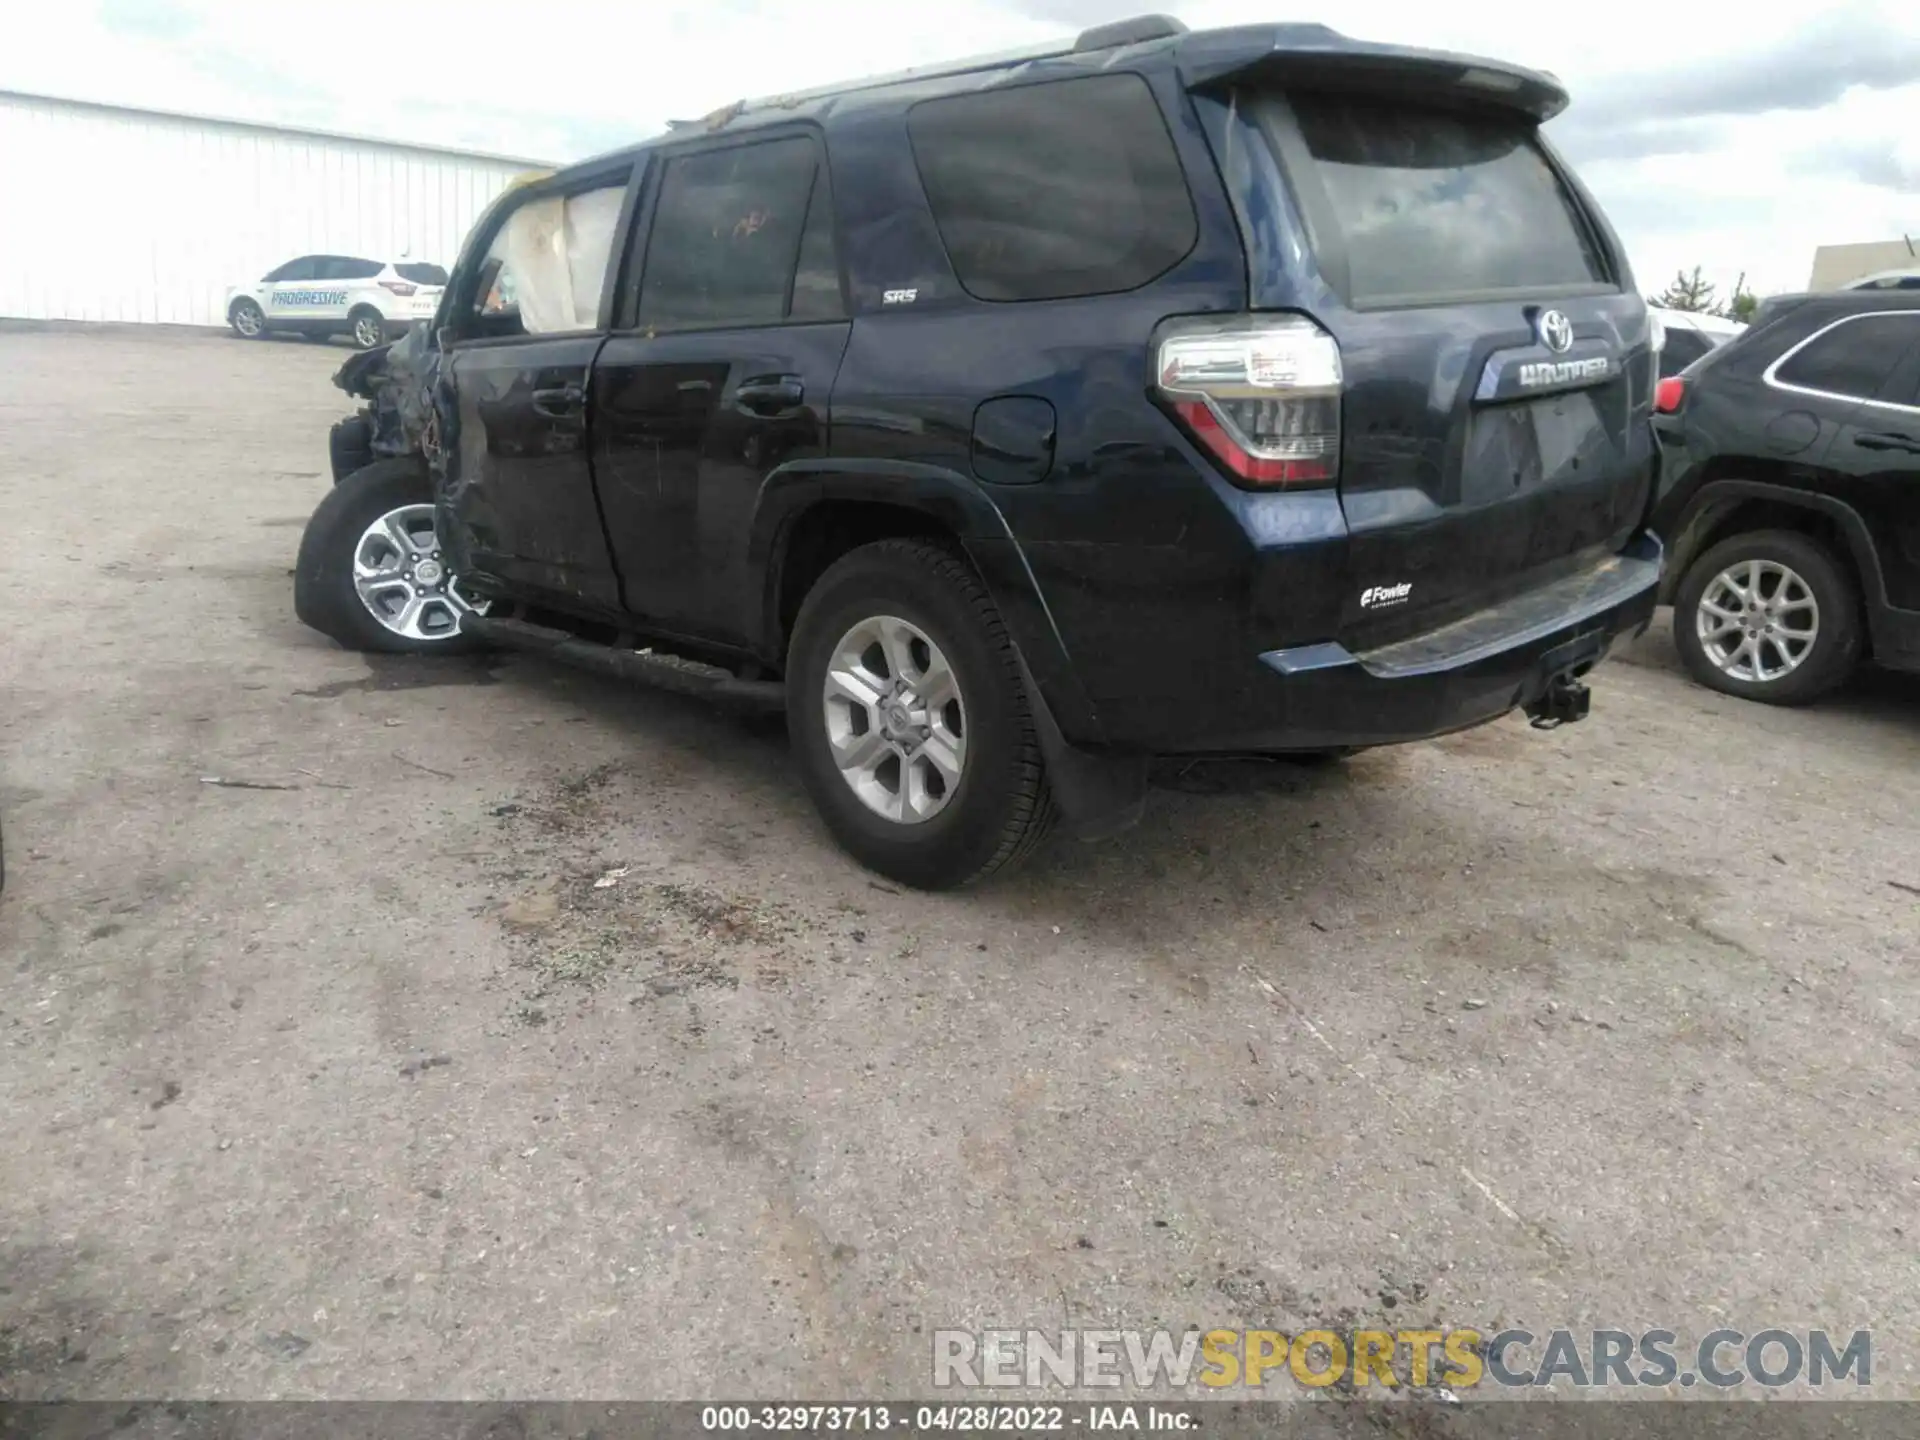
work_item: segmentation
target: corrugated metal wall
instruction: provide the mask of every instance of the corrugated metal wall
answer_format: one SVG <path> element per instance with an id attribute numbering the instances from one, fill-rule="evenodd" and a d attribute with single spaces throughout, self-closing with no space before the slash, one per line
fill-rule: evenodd
<path id="1" fill-rule="evenodd" d="M 465 233 L 487 203 L 530 164 L 0 93 L 0 317 L 223 325 L 225 290 L 298 255 L 318 252 L 426 260 L 450 266 Z"/>

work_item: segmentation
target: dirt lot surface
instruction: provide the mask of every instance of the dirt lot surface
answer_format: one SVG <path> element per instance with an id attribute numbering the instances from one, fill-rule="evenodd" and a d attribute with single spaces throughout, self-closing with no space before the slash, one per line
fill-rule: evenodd
<path id="1" fill-rule="evenodd" d="M 1691 686 L 1660 631 L 1602 670 L 1591 722 L 1544 735 L 1517 721 L 1335 765 L 1170 768 L 1140 830 L 1098 847 L 1056 841 L 1027 872 L 979 892 L 931 899 L 881 885 L 833 850 L 800 791 L 778 729 L 527 661 L 368 663 L 295 622 L 289 567 L 323 477 L 341 348 L 155 332 L 37 332 L 0 330 L 0 800 L 9 876 L 0 905 L 0 1395 L 627 1397 L 927 1395 L 934 1327 L 1381 1324 L 1875 1329 L 1875 1393 L 1920 1393 L 1920 686 L 1882 676 L 1809 713 L 1746 706 Z"/>

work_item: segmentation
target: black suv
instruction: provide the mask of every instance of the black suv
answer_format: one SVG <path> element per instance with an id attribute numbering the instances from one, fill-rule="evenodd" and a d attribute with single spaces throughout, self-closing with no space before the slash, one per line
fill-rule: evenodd
<path id="1" fill-rule="evenodd" d="M 1693 677 L 1722 692 L 1779 704 L 1807 703 L 1843 682 L 1863 656 L 1893 668 L 1920 669 L 1920 294 L 1902 291 L 1847 291 L 1775 298 L 1765 303 L 1747 332 L 1659 385 L 1655 426 L 1664 459 L 1654 523 L 1672 552 L 1663 588 L 1674 607 L 1676 646 Z"/>
<path id="2" fill-rule="evenodd" d="M 962 884 L 1025 854 L 1056 814 L 1087 836 L 1138 817 L 1152 755 L 1339 751 L 1430 737 L 1522 710 L 1547 724 L 1584 715 L 1586 671 L 1652 615 L 1661 551 L 1651 533 L 1653 359 L 1647 310 L 1602 212 L 1538 131 L 1567 101 L 1553 78 L 1506 64 L 1349 40 L 1314 24 L 1199 31 L 1149 16 L 1040 51 L 738 106 L 510 192 L 469 237 L 429 338 L 405 354 L 431 404 L 376 403 L 335 446 L 357 460 L 393 454 L 348 476 L 314 517 L 297 571 L 300 615 L 344 642 L 389 650 L 475 642 L 539 648 L 611 672 L 785 710 L 803 779 L 839 842 L 870 867 L 921 887 Z"/>

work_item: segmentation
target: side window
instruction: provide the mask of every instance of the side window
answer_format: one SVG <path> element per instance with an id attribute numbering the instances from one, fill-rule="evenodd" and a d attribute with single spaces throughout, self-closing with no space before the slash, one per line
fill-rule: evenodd
<path id="1" fill-rule="evenodd" d="M 268 274 L 263 283 L 302 282 L 318 279 L 319 257 L 307 256 L 287 262 Z"/>
<path id="2" fill-rule="evenodd" d="M 1876 396 L 1909 348 L 1920 341 L 1920 312 L 1860 316 L 1837 324 L 1789 355 L 1772 373 L 1778 383 L 1848 398 L 1869 399 Z"/>
<path id="3" fill-rule="evenodd" d="M 492 336 L 590 331 L 598 327 L 601 300 L 607 281 L 627 185 L 622 181 L 567 195 L 546 194 L 529 198 L 510 212 L 494 236 L 479 273 L 473 304 L 479 333 Z"/>
<path id="4" fill-rule="evenodd" d="M 659 331 L 776 324 L 792 319 L 825 319 L 827 276 L 831 272 L 832 310 L 839 312 L 837 264 L 832 257 L 831 217 L 814 143 L 804 136 L 677 156 L 667 160 L 642 269 L 637 318 L 639 327 Z M 821 198 L 811 221 L 809 211 L 817 187 Z"/>
<path id="5" fill-rule="evenodd" d="M 1030 301 L 1134 290 L 1165 272 L 1188 253 L 1198 236 L 1194 210 L 1174 144 L 1150 89 L 1138 75 L 1113 74 L 927 101 L 911 110 L 908 122 L 914 153 L 942 240 L 962 286 L 983 301 Z"/>
<path id="6" fill-rule="evenodd" d="M 356 258 L 334 256 L 325 258 L 318 278 L 325 280 L 361 280 L 373 278 L 385 267 L 379 262 Z"/>

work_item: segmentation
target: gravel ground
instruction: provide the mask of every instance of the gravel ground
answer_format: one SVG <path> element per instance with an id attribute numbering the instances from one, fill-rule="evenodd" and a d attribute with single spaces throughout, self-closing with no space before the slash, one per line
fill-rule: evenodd
<path id="1" fill-rule="evenodd" d="M 1875 1393 L 1919 1394 L 1920 1227 L 1920 685 L 1879 675 L 1812 712 L 1745 706 L 1690 685 L 1659 630 L 1602 670 L 1591 722 L 1542 735 L 1517 720 L 1332 766 L 1199 765 L 1167 771 L 1141 829 L 1101 846 L 1056 842 L 1024 873 L 976 893 L 930 899 L 881 885 L 833 850 L 799 790 L 778 729 L 523 660 L 370 663 L 301 628 L 290 610 L 291 560 L 323 478 L 340 348 L 179 333 L 0 330 L 0 788 L 9 876 L 0 907 L 0 1396 L 635 1397 L 926 1395 L 934 1327 L 1407 1324 L 1875 1329 Z"/>

